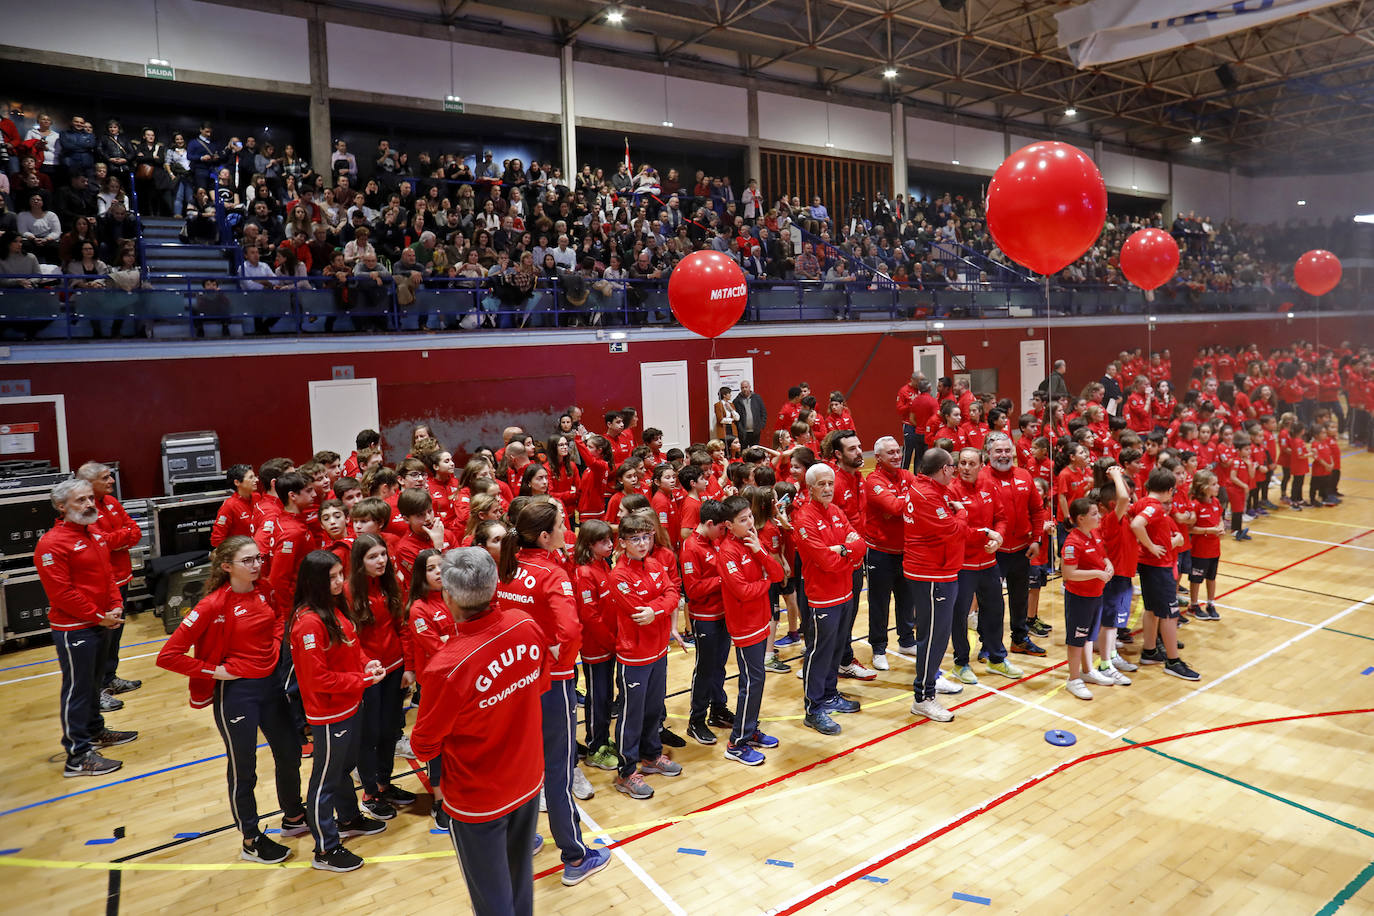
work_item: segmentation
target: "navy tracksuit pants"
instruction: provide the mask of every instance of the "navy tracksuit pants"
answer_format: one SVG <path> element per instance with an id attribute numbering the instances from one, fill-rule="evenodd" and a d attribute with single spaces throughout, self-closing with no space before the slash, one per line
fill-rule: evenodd
<path id="1" fill-rule="evenodd" d="M 504 816 L 482 823 L 466 823 L 450 817 L 449 833 L 462 868 L 475 916 L 533 916 L 532 850 L 538 817 L 538 800 L 536 796 Z"/>
<path id="2" fill-rule="evenodd" d="M 690 691 L 690 701 L 689 720 L 705 720 L 711 710 L 725 710 L 728 706 L 728 699 L 724 687 L 726 668 L 731 642 L 723 619 L 707 620 L 692 620 L 695 643 L 695 659 Z"/>
<path id="3" fill-rule="evenodd" d="M 274 758 L 276 791 L 279 805 L 287 817 L 294 818 L 303 813 L 300 770 L 301 750 L 285 695 L 275 674 L 266 677 L 216 682 L 212 705 L 215 723 L 225 744 L 230 804 L 235 823 L 246 840 L 259 836 L 259 815 L 254 792 L 257 782 L 257 737 L 259 729 L 266 738 Z"/>
<path id="4" fill-rule="evenodd" d="M 350 772 L 357 766 L 361 732 L 360 715 L 356 713 L 341 722 L 312 726 L 313 745 L 312 768 L 305 801 L 307 822 L 314 840 L 316 853 L 330 853 L 341 845 L 338 826 L 340 822 L 349 822 L 361 816 Z"/>
<path id="5" fill-rule="evenodd" d="M 62 743 L 69 762 L 81 757 L 94 748 L 94 741 L 106 728 L 100 709 L 100 694 L 109 629 L 97 626 L 73 630 L 53 630 L 52 634 L 61 672 L 60 714 L 63 734 Z"/>
<path id="6" fill-rule="evenodd" d="M 577 761 L 577 751 L 575 738 L 577 705 L 574 679 L 552 680 L 548 689 L 541 698 L 543 747 L 544 751 L 544 790 L 550 830 L 560 851 L 562 861 L 566 864 L 579 862 L 586 853 L 580 829 L 580 820 L 570 788 L 572 773 Z M 528 857 L 531 846 L 527 843 L 525 853 Z"/>

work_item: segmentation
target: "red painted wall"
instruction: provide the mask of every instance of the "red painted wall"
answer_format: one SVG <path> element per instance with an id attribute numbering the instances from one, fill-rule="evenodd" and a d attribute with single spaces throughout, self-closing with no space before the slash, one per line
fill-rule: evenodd
<path id="1" fill-rule="evenodd" d="M 631 340 L 627 354 L 609 354 L 605 343 L 534 345 L 483 349 L 435 350 L 433 339 L 419 341 L 415 351 L 173 360 L 13 365 L 4 376 L 31 379 L 33 394 L 65 393 L 72 467 L 91 457 L 121 460 L 126 498 L 160 494 L 159 438 L 168 432 L 215 428 L 220 434 L 225 465 L 241 461 L 256 464 L 279 453 L 303 461 L 311 452 L 307 381 L 331 378 L 331 366 L 351 362 L 358 378 L 377 376 L 383 425 L 421 416 L 430 401 L 433 415 L 460 419 L 467 411 L 547 410 L 550 431 L 560 408 L 576 402 L 586 410 L 589 428 L 598 428 L 603 410 L 640 405 L 639 363 L 651 361 L 688 360 L 693 438 L 705 437 L 707 359 L 752 356 L 756 387 L 774 416 L 789 386 L 805 379 L 822 402 L 831 388 L 850 392 L 850 406 L 865 445 L 896 431 L 893 405 L 896 389 L 910 377 L 913 347 L 928 343 L 924 332 L 673 341 Z M 1255 341 L 1263 349 L 1301 338 L 1335 344 L 1343 339 L 1374 343 L 1374 324 L 1369 320 L 1301 317 L 1289 322 L 1281 318 L 1205 324 L 1161 324 L 1150 334 L 1138 318 L 1123 326 L 1055 327 L 1048 357 L 1067 359 L 1069 385 L 1075 389 L 1100 376 L 1104 366 L 1121 348 L 1170 348 L 1178 374 L 1185 373 L 1198 346 Z M 1001 393 L 1015 397 L 1019 391 L 1019 340 L 1029 339 L 1026 327 L 992 324 L 987 330 L 947 330 L 942 338 L 948 353 L 968 356 L 968 369 L 997 368 Z M 513 381 L 530 376 L 542 380 L 538 385 Z M 1042 323 L 1030 332 L 1043 339 Z M 428 345 L 429 358 L 422 358 L 419 347 Z"/>

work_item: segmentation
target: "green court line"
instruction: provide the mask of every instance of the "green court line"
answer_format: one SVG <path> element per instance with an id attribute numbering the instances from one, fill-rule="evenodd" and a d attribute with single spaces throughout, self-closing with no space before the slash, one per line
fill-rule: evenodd
<path id="1" fill-rule="evenodd" d="M 1169 754 L 1152 747 L 1145 747 L 1147 751 L 1172 761 L 1213 776 L 1361 834 L 1374 839 L 1374 832 L 1342 820 L 1334 816 L 1196 763 Z M 1316 916 L 1331 916 L 1357 893 L 1374 877 L 1374 862 L 1372 862 L 1317 912 Z M 1124 738 L 1125 743 L 1134 745 L 1138 743 Z"/>
<path id="2" fill-rule="evenodd" d="M 1359 634 L 1328 627 L 1324 627 L 1323 630 L 1366 640 L 1374 641 L 1374 636 Z"/>

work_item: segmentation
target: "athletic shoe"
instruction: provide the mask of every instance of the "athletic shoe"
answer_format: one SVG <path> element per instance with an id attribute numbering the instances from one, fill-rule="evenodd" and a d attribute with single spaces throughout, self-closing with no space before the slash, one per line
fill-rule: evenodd
<path id="1" fill-rule="evenodd" d="M 849 699 L 838 692 L 822 700 L 822 706 L 827 713 L 834 714 L 849 714 L 858 713 L 862 707 L 859 701 Z"/>
<path id="2" fill-rule="evenodd" d="M 280 835 L 283 837 L 295 837 L 303 835 L 309 832 L 309 826 L 303 813 L 294 819 L 283 817 L 280 828 Z"/>
<path id="3" fill-rule="evenodd" d="M 1112 686 L 1114 682 L 1113 678 L 1106 673 L 1098 670 L 1090 669 L 1082 674 L 1081 680 L 1088 683 L 1100 686 Z"/>
<path id="4" fill-rule="evenodd" d="M 981 663 L 986 662 L 989 657 L 989 651 L 985 648 L 980 648 L 977 657 L 977 661 Z"/>
<path id="5" fill-rule="evenodd" d="M 662 744 L 671 747 L 678 748 L 685 747 L 687 741 L 665 726 L 660 729 L 660 740 Z"/>
<path id="6" fill-rule="evenodd" d="M 1243 528 L 1234 534 L 1234 539 L 1237 541 L 1247 541 L 1253 539 L 1249 532 L 1249 528 Z"/>
<path id="7" fill-rule="evenodd" d="M 897 654 L 914 660 L 918 657 L 917 652 L 917 645 L 906 646 L 899 644 L 892 650 Z"/>
<path id="8" fill-rule="evenodd" d="M 1179 615 L 1176 619 L 1178 625 L 1181 626 L 1187 625 L 1190 621 L 1190 617 L 1186 609 L 1180 609 Z"/>
<path id="9" fill-rule="evenodd" d="M 306 741 L 301 746 L 301 755 L 303 759 L 310 759 L 313 755 L 313 742 Z"/>
<path id="10" fill-rule="evenodd" d="M 942 674 L 938 674 L 935 683 L 936 692 L 942 694 L 957 694 L 963 691 L 963 685 L 949 679 Z"/>
<path id="11" fill-rule="evenodd" d="M 976 685 L 978 680 L 971 667 L 966 665 L 956 667 L 951 670 L 951 676 L 955 679 L 964 684 L 971 685 Z"/>
<path id="12" fill-rule="evenodd" d="M 735 723 L 736 715 L 727 708 L 722 707 L 712 710 L 707 719 L 707 724 L 714 727 L 725 728 L 732 727 Z"/>
<path id="13" fill-rule="evenodd" d="M 764 665 L 764 669 L 766 673 L 786 673 L 791 671 L 791 665 L 785 663 L 780 660 L 778 654 L 774 652 L 766 658 Z"/>
<path id="14" fill-rule="evenodd" d="M 1186 609 L 1186 613 L 1194 618 L 1201 619 L 1208 619 L 1207 615 L 1203 612 L 1201 606 L 1197 604 L 1190 604 Z M 1185 609 L 1180 609 L 1180 617 L 1182 617 Z"/>
<path id="15" fill-rule="evenodd" d="M 922 716 L 935 722 L 949 722 L 954 718 L 954 714 L 933 698 L 925 701 L 914 701 L 910 709 L 912 715 Z"/>
<path id="16" fill-rule="evenodd" d="M 340 836 L 345 838 L 378 834 L 385 831 L 388 826 L 383 822 L 361 814 L 352 820 L 338 824 L 338 831 Z"/>
<path id="17" fill-rule="evenodd" d="M 784 648 L 801 642 L 801 635 L 796 631 L 790 631 L 782 637 L 775 640 L 774 645 L 775 648 Z"/>
<path id="18" fill-rule="evenodd" d="M 1222 619 L 1214 604 L 1209 602 L 1205 607 L 1205 611 L 1209 620 L 1216 621 Z"/>
<path id="19" fill-rule="evenodd" d="M 575 691 L 577 705 L 585 707 L 586 699 L 585 694 L 580 690 Z"/>
<path id="20" fill-rule="evenodd" d="M 412 760 L 416 759 L 416 756 L 412 750 L 409 737 L 404 735 L 397 740 L 395 745 L 394 756 Z"/>
<path id="21" fill-rule="evenodd" d="M 797 670 L 796 677 L 800 680 L 804 680 L 804 665 L 800 665 Z"/>
<path id="22" fill-rule="evenodd" d="M 1185 643 L 1180 639 L 1176 638 L 1175 640 L 1176 644 L 1176 648 L 1181 650 L 1181 649 L 1185 648 Z"/>
<path id="23" fill-rule="evenodd" d="M 1134 636 L 1128 627 L 1121 627 L 1117 629 L 1117 644 L 1128 645 L 1135 643 Z"/>
<path id="24" fill-rule="evenodd" d="M 747 766 L 758 766 L 765 762 L 766 756 L 748 744 L 740 745 L 728 744 L 724 754 L 725 758 L 736 761 Z"/>
<path id="25" fill-rule="evenodd" d="M 1004 660 L 999 662 L 990 662 L 985 666 L 988 672 L 997 674 L 1012 679 L 1017 679 L 1024 676 L 1024 671 L 1013 665 L 1008 661 Z"/>
<path id="26" fill-rule="evenodd" d="M 603 746 L 588 756 L 587 763 L 600 770 L 611 771 L 617 770 L 619 765 L 619 757 L 614 748 L 609 744 Z"/>
<path id="27" fill-rule="evenodd" d="M 1270 514 L 1268 509 L 1262 506 L 1260 506 L 1254 510 L 1253 514 L 1260 517 L 1268 516 Z"/>
<path id="28" fill-rule="evenodd" d="M 1134 672 L 1138 670 L 1138 666 L 1123 657 L 1119 654 L 1114 654 L 1111 659 L 1112 666 L 1117 670 L 1123 672 Z"/>
<path id="29" fill-rule="evenodd" d="M 1272 511 L 1280 508 L 1277 504 L 1265 498 L 1261 503 L 1262 508 Z"/>
<path id="30" fill-rule="evenodd" d="M 69 759 L 65 765 L 63 773 L 64 777 L 102 776 L 119 770 L 122 766 L 122 762 L 106 758 L 91 750 L 79 758 Z"/>
<path id="31" fill-rule="evenodd" d="M 445 831 L 449 830 L 451 822 L 451 818 L 444 809 L 441 802 L 437 801 L 432 803 L 431 812 L 431 816 L 436 828 Z"/>
<path id="32" fill-rule="evenodd" d="M 694 648 L 695 645 L 694 635 L 688 632 L 678 634 L 682 643 L 686 648 Z"/>
<path id="33" fill-rule="evenodd" d="M 608 849 L 591 847 L 586 852 L 581 862 L 575 865 L 571 864 L 564 865 L 562 884 L 566 886 L 573 886 L 608 866 L 611 860 L 611 853 Z"/>
<path id="34" fill-rule="evenodd" d="M 876 679 L 877 675 L 875 671 L 864 666 L 856 660 L 847 665 L 841 666 L 838 671 L 839 676 L 854 679 L 865 681 L 870 681 Z"/>
<path id="35" fill-rule="evenodd" d="M 242 846 L 240 855 L 242 860 L 267 864 L 278 864 L 287 860 L 293 854 L 291 849 L 272 840 L 263 834 L 259 834 Z"/>
<path id="36" fill-rule="evenodd" d="M 663 775 L 667 777 L 676 777 L 683 772 L 682 766 L 674 761 L 666 754 L 661 754 L 654 760 L 642 760 L 639 769 L 640 775 Z"/>
<path id="37" fill-rule="evenodd" d="M 414 804 L 417 799 L 415 794 L 400 788 L 392 784 L 388 784 L 383 790 L 380 797 L 395 806 L 404 807 Z"/>
<path id="38" fill-rule="evenodd" d="M 811 728 L 824 735 L 831 736 L 840 734 L 842 727 L 833 721 L 824 709 L 819 709 L 815 712 L 806 714 L 803 720 L 804 726 Z"/>
<path id="39" fill-rule="evenodd" d="M 143 682 L 140 680 L 133 680 L 115 677 L 103 688 L 113 695 L 117 695 L 139 689 Z"/>
<path id="40" fill-rule="evenodd" d="M 703 745 L 713 745 L 717 743 L 717 737 L 707 726 L 705 722 L 700 720 L 691 720 L 687 729 L 687 736 L 692 739 Z"/>
<path id="41" fill-rule="evenodd" d="M 1110 678 L 1113 684 L 1117 686 L 1128 686 L 1132 683 L 1131 679 L 1111 665 L 1109 665 L 1105 668 L 1099 668 L 1098 673 Z"/>
<path id="42" fill-rule="evenodd" d="M 138 731 L 118 731 L 106 729 L 96 736 L 93 742 L 97 748 L 105 748 L 130 743 L 138 737 Z"/>
<path id="43" fill-rule="evenodd" d="M 572 771 L 570 787 L 574 797 L 580 800 L 586 800 L 591 799 L 594 795 L 594 789 L 590 782 L 580 768 L 575 766 Z"/>
<path id="44" fill-rule="evenodd" d="M 616 776 L 614 783 L 616 790 L 635 799 L 644 800 L 653 797 L 654 791 L 637 772 L 628 777 Z"/>
<path id="45" fill-rule="evenodd" d="M 872 668 L 878 671 L 890 671 L 890 666 L 886 654 L 880 653 L 872 655 Z"/>
<path id="46" fill-rule="evenodd" d="M 1138 660 L 1140 665 L 1162 664 L 1168 660 L 1161 646 L 1157 645 L 1150 649 L 1143 649 Z"/>
<path id="47" fill-rule="evenodd" d="M 780 746 L 777 738 L 767 735 L 756 729 L 751 737 L 745 740 L 746 745 L 757 748 L 770 749 Z"/>
<path id="48" fill-rule="evenodd" d="M 119 710 L 123 708 L 125 703 L 117 698 L 107 690 L 102 690 L 100 694 L 99 702 L 100 712 L 110 712 Z"/>
<path id="49" fill-rule="evenodd" d="M 1084 700 L 1093 700 L 1093 694 L 1084 683 L 1083 679 L 1075 678 L 1068 681 L 1066 687 L 1069 693 L 1078 698 Z"/>
<path id="50" fill-rule="evenodd" d="M 1034 636 L 1042 638 L 1048 637 L 1054 627 L 1041 618 L 1037 617 L 1028 620 L 1027 625 L 1029 632 Z"/>
<path id="51" fill-rule="evenodd" d="M 360 804 L 371 817 L 381 821 L 391 820 L 397 817 L 397 810 L 383 798 L 364 795 Z"/>
<path id="52" fill-rule="evenodd" d="M 327 853 L 315 853 L 312 862 L 312 868 L 319 870 L 341 873 L 355 871 L 363 866 L 364 860 L 344 847 L 340 846 Z"/>
<path id="53" fill-rule="evenodd" d="M 1251 512 L 1244 512 L 1243 515 L 1243 520 L 1246 522 L 1251 522 L 1255 521 L 1258 517 L 1255 513 Z"/>
<path id="54" fill-rule="evenodd" d="M 1192 669 L 1180 658 L 1165 661 L 1165 673 L 1189 681 L 1196 681 L 1200 680 L 1200 675 Z"/>
<path id="55" fill-rule="evenodd" d="M 1011 642 L 1010 651 L 1014 653 L 1023 654 L 1032 656 L 1041 657 L 1047 653 L 1044 650 L 1028 638 L 1022 642 Z"/>
<path id="56" fill-rule="evenodd" d="M 532 842 L 532 857 L 538 854 L 542 849 L 545 843 L 545 841 L 542 835 L 538 833 L 536 833 Z"/>
<path id="57" fill-rule="evenodd" d="M 1301 501 L 1295 501 L 1289 500 L 1287 504 L 1289 508 L 1295 511 L 1301 512 L 1303 507 Z"/>

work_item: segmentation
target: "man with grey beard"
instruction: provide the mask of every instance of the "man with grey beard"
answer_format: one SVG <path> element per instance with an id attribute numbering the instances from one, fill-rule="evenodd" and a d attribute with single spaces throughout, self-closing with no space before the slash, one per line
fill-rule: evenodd
<path id="1" fill-rule="evenodd" d="M 1010 652 L 1042 657 L 1046 652 L 1030 639 L 1027 617 L 1031 565 L 1045 562 L 1039 555 L 1039 543 L 1043 532 L 1054 529 L 1033 478 L 1028 470 L 1014 466 L 1015 447 L 1006 433 L 994 432 L 986 436 L 985 445 L 989 460 L 991 480 L 1000 493 L 1007 515 L 1006 537 L 997 552 L 997 566 L 1006 584 L 1012 641 Z"/>
<path id="2" fill-rule="evenodd" d="M 134 741 L 138 732 L 109 730 L 100 712 L 101 679 L 110 633 L 123 624 L 123 602 L 113 574 L 107 541 L 96 525 L 99 515 L 91 483 L 78 478 L 60 481 L 51 492 L 51 502 L 61 518 L 40 538 L 34 554 L 35 565 L 49 604 L 48 618 L 62 676 L 60 710 L 65 758 L 64 777 L 101 776 L 118 770 L 123 763 L 100 756 L 97 750 Z"/>

